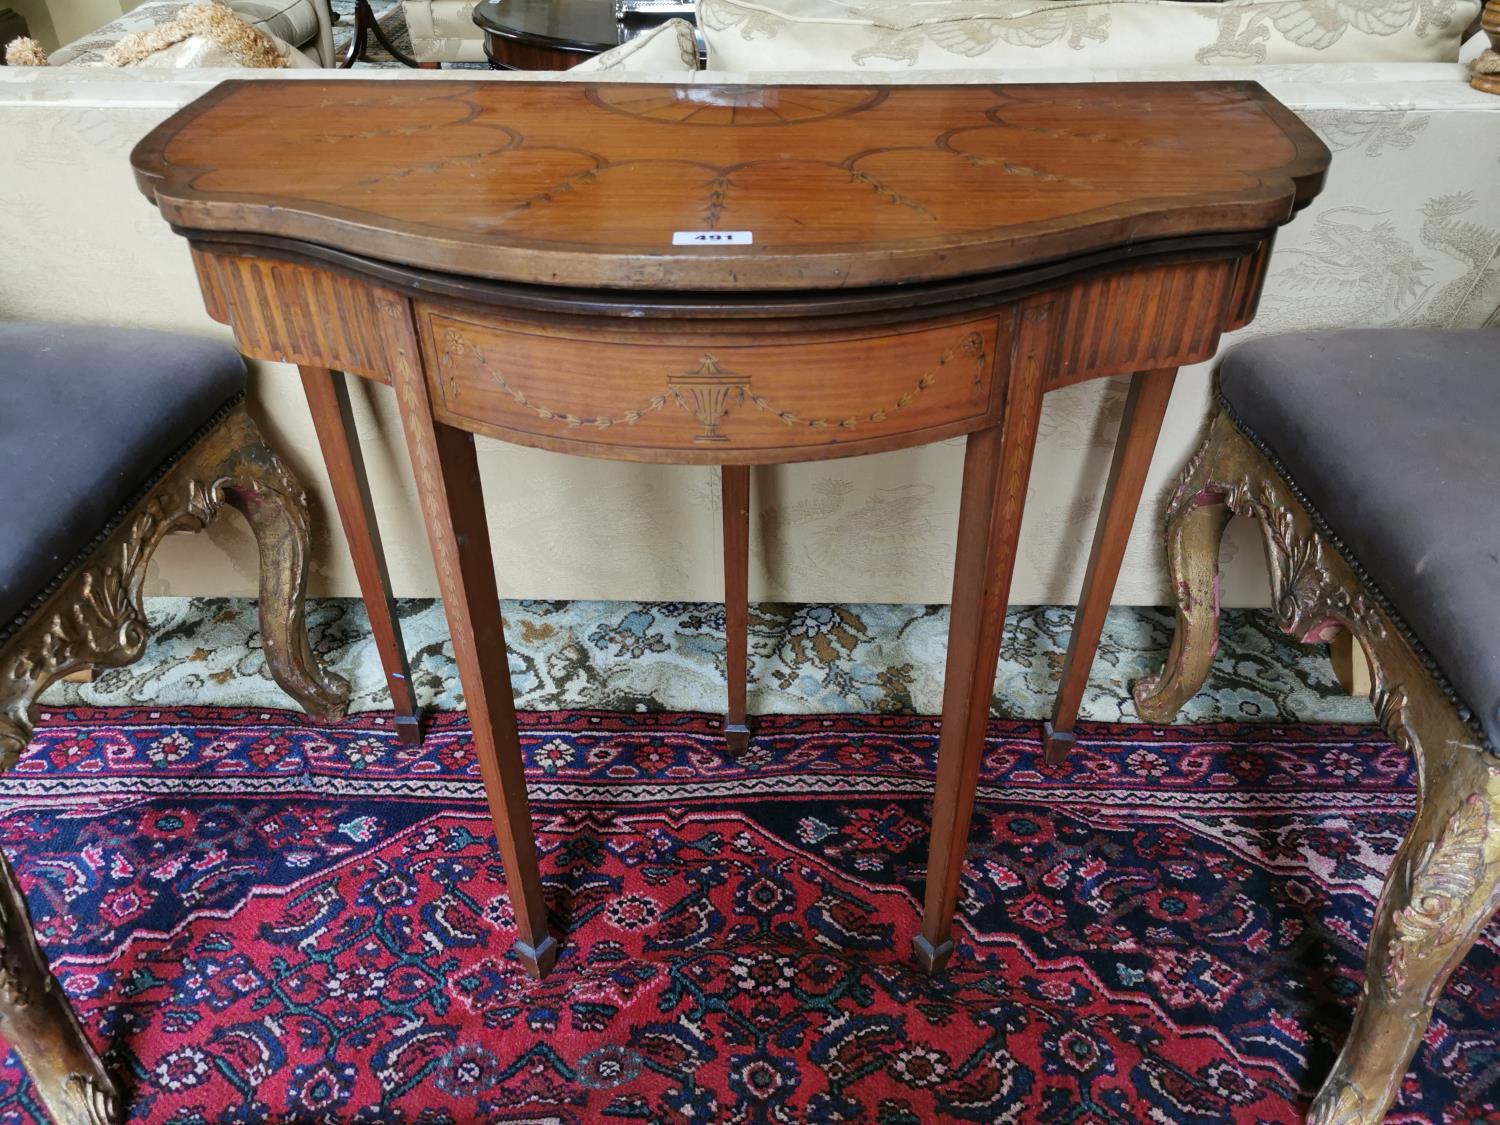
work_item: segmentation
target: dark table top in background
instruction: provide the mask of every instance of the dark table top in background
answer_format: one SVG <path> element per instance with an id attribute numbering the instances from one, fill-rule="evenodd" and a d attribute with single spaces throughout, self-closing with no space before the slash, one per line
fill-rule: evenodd
<path id="1" fill-rule="evenodd" d="M 473 18 L 476 25 L 487 32 L 536 44 L 576 49 L 583 53 L 598 53 L 617 45 L 621 38 L 612 0 L 486 0 L 475 8 Z"/>

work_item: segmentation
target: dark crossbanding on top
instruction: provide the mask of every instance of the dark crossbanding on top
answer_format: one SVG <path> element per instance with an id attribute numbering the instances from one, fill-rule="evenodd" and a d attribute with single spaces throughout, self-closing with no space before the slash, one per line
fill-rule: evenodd
<path id="1" fill-rule="evenodd" d="M 174 224 L 187 231 L 254 233 L 301 241 L 440 272 L 529 284 L 660 290 L 822 289 L 929 281 L 990 273 L 1156 239 L 1262 230 L 1283 220 L 1320 186 L 1327 152 L 1310 131 L 1253 83 L 872 87 L 748 87 L 490 82 L 228 81 L 154 130 L 133 154 L 139 183 Z M 673 245 L 674 233 L 747 231 L 751 241 L 730 245 Z"/>

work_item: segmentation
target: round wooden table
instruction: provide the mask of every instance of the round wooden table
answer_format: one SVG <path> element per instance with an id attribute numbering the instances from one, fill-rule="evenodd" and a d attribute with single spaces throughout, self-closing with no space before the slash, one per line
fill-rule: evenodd
<path id="1" fill-rule="evenodd" d="M 519 932 L 516 953 L 538 974 L 556 957 L 538 870 L 474 435 L 580 456 L 723 467 L 730 745 L 744 746 L 750 467 L 882 452 L 964 436 L 966 445 L 924 918 L 914 952 L 928 972 L 947 961 L 1021 521 L 1044 393 L 1087 380 L 1128 374 L 1131 390 L 1054 717 L 1053 755 L 1065 750 L 1177 368 L 1212 358 L 1222 335 L 1253 317 L 1275 230 L 1319 192 L 1330 155 L 1310 130 L 1255 83 L 735 87 L 573 83 L 228 81 L 158 126 L 132 154 L 139 184 L 191 246 L 207 307 L 252 358 L 298 363 L 399 716 L 416 737 L 416 715 L 339 371 L 394 385 Z"/>
<path id="2" fill-rule="evenodd" d="M 637 35 L 665 19 L 632 21 L 628 29 L 617 21 L 612 0 L 485 0 L 474 9 L 473 22 L 484 31 L 484 51 L 493 68 L 503 70 L 555 71 L 568 69 Z"/>

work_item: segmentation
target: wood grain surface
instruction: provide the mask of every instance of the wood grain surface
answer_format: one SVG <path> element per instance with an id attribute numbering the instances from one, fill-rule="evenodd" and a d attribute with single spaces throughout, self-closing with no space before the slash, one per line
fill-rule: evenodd
<path id="1" fill-rule="evenodd" d="M 1303 124 L 1253 82 L 862 87 L 328 81 L 240 81 L 225 82 L 151 132 L 132 154 L 139 184 L 176 227 L 197 232 L 259 232 L 447 273 L 544 285 L 665 290 L 822 289 L 918 282 L 1002 270 L 1144 240 L 1272 228 L 1317 191 L 1328 163 L 1328 151 Z M 748 245 L 672 245 L 676 232 L 750 232 Z"/>
<path id="2" fill-rule="evenodd" d="M 664 449 L 680 450 L 681 459 L 720 464 L 849 454 L 956 436 L 986 424 L 998 414 L 1001 398 L 993 378 L 998 336 L 1008 333 L 1010 318 L 1004 314 L 917 330 L 819 336 L 807 332 L 780 342 L 763 336 L 676 332 L 656 334 L 546 326 L 455 313 L 421 303 L 417 306 L 426 369 L 434 374 L 437 417 L 446 423 L 529 445 L 616 457 L 658 459 Z"/>

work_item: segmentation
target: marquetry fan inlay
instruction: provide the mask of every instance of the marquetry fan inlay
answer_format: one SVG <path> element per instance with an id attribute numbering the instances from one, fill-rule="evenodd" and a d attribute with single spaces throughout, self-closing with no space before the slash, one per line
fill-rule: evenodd
<path id="1" fill-rule="evenodd" d="M 880 86 L 862 90 L 839 87 L 740 87 L 729 89 L 715 87 L 627 86 L 599 85 L 588 90 L 589 101 L 610 111 L 650 121 L 701 127 L 746 126 L 773 126 L 820 121 L 861 111 L 881 103 L 889 92 Z"/>
<path id="2" fill-rule="evenodd" d="M 960 276 L 1183 233 L 1240 232 L 1283 220 L 1306 189 L 1317 142 L 1254 84 L 894 87 L 749 87 L 342 81 L 227 83 L 151 135 L 134 156 L 140 178 L 174 223 L 200 230 L 244 228 L 248 209 L 265 232 L 445 271 L 530 283 L 660 289 L 825 288 Z M 673 246 L 676 231 L 749 231 L 747 245 Z"/>

